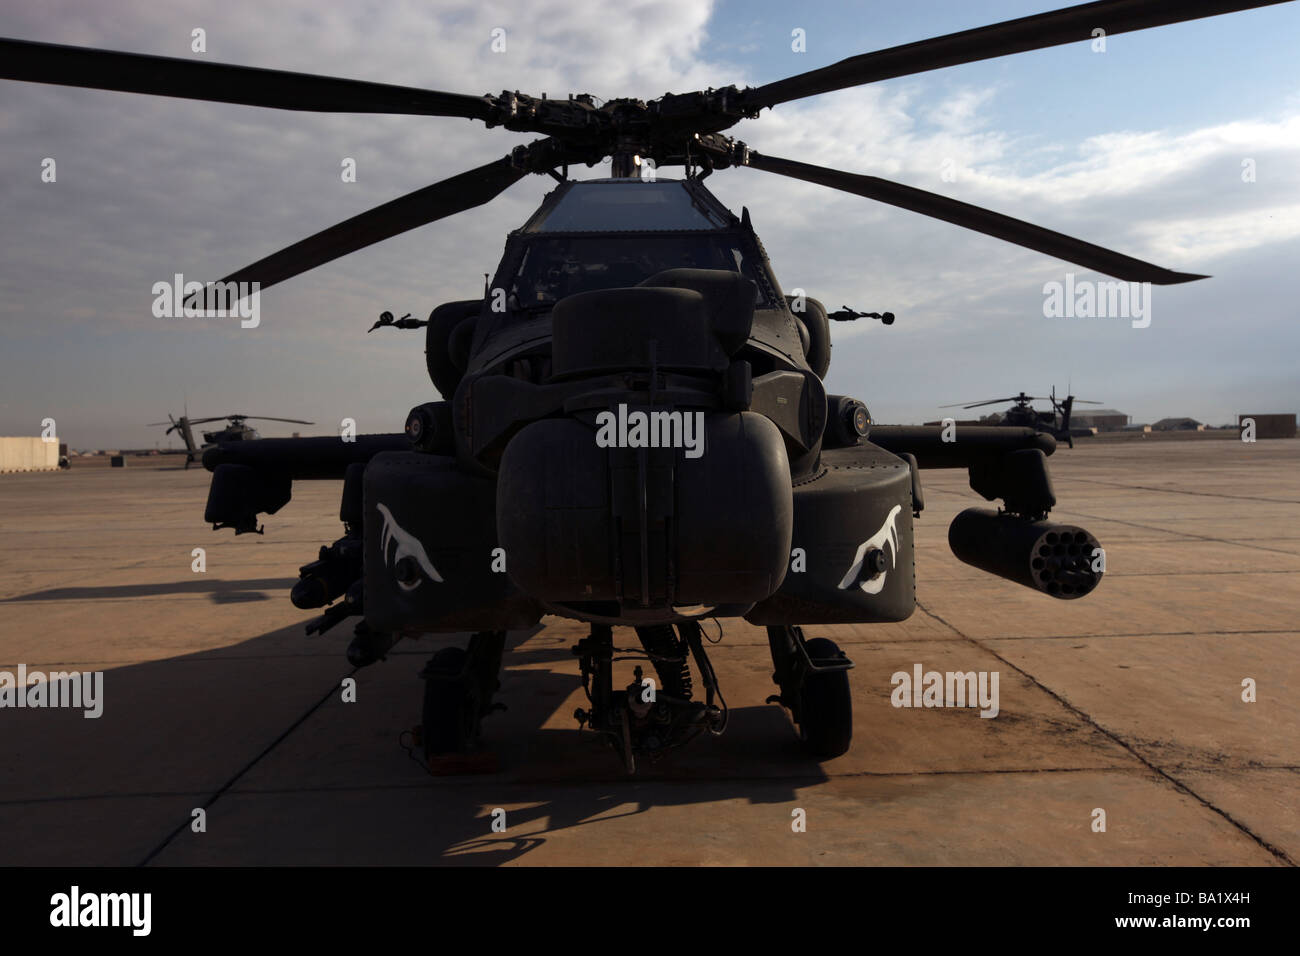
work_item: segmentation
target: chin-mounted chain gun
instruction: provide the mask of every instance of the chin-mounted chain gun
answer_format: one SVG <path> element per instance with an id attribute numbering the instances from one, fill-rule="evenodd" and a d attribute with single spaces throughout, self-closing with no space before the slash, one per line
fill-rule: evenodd
<path id="1" fill-rule="evenodd" d="M 841 306 L 841 310 L 828 314 L 828 318 L 835 321 L 852 321 L 858 318 L 866 317 L 880 320 L 885 325 L 892 325 L 896 319 L 892 312 L 877 313 L 873 312 L 858 312 L 846 306 Z"/>
<path id="2" fill-rule="evenodd" d="M 408 313 L 399 319 L 395 319 L 392 312 L 384 311 L 372 327 L 367 330 L 367 334 L 380 327 L 393 327 L 403 329 L 413 329 L 423 327 L 428 324 L 428 320 L 415 319 Z"/>

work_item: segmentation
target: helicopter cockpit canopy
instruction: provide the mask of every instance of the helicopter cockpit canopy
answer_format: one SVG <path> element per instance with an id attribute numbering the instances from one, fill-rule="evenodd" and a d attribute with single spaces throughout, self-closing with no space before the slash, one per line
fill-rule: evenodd
<path id="1" fill-rule="evenodd" d="M 716 269 L 739 272 L 755 281 L 758 307 L 771 306 L 770 284 L 752 237 L 739 227 L 739 221 L 700 185 L 681 181 L 643 181 L 630 178 L 567 183 L 554 192 L 519 232 L 524 248 L 507 274 L 507 306 L 512 310 L 531 311 L 548 307 L 568 295 L 603 289 L 634 286 L 653 275 L 674 268 Z"/>
<path id="2" fill-rule="evenodd" d="M 570 183 L 564 190 L 557 190 L 554 203 L 544 203 L 524 227 L 525 232 L 598 232 L 712 230 L 727 228 L 734 223 L 729 213 L 699 186 L 692 187 L 679 180 L 646 181 L 635 179 L 607 179 Z"/>

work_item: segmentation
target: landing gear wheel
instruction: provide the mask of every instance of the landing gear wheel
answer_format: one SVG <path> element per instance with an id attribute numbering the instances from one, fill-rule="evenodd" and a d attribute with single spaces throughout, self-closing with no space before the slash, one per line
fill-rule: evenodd
<path id="1" fill-rule="evenodd" d="M 471 752 L 477 746 L 480 727 L 480 704 L 474 683 L 463 678 L 470 655 L 461 647 L 446 647 L 437 651 L 425 669 L 425 687 L 422 722 L 422 735 L 426 759 L 450 754 Z"/>
<path id="2" fill-rule="evenodd" d="M 823 760 L 843 755 L 850 748 L 852 735 L 852 703 L 847 670 L 822 671 L 814 671 L 806 676 L 800 697 L 799 720 L 800 737 L 807 751 Z M 825 638 L 814 638 L 806 642 L 808 655 L 814 663 L 835 661 L 842 656 L 840 649 L 833 641 Z"/>

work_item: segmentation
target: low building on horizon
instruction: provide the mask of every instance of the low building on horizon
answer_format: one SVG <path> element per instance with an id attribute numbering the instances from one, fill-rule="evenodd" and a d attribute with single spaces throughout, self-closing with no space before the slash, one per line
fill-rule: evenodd
<path id="1" fill-rule="evenodd" d="M 1123 429 L 1131 423 L 1131 416 L 1114 409 L 1091 409 L 1083 410 L 1076 407 L 1072 410 L 1071 425 L 1083 428 L 1094 428 L 1098 431 L 1110 431 Z"/>
<path id="2" fill-rule="evenodd" d="M 1170 417 L 1159 420 L 1151 425 L 1152 429 L 1158 431 L 1204 431 L 1206 426 L 1194 419 L 1187 417 Z"/>
<path id="3" fill-rule="evenodd" d="M 1267 414 L 1238 415 L 1237 429 L 1242 430 L 1247 419 L 1252 420 L 1255 424 L 1254 438 L 1259 439 L 1290 438 L 1297 438 L 1297 417 L 1295 413 L 1276 414 Z"/>

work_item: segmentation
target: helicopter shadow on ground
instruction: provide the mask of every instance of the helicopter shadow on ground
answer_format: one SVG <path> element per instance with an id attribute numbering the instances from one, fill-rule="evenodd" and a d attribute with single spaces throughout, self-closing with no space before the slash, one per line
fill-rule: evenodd
<path id="1" fill-rule="evenodd" d="M 498 768 L 482 775 L 428 777 L 428 786 L 405 792 L 400 804 L 406 808 L 417 851 L 402 863 L 435 862 L 462 865 L 497 865 L 518 860 L 551 842 L 572 862 L 619 862 L 610 853 L 610 841 L 629 837 L 629 818 L 644 818 L 632 825 L 639 838 L 655 839 L 655 829 L 694 811 L 713 812 L 729 801 L 771 805 L 792 804 L 799 788 L 825 783 L 829 778 L 818 762 L 803 753 L 787 715 L 778 705 L 732 706 L 724 735 L 704 734 L 653 763 L 639 757 L 636 773 L 629 776 L 618 753 L 597 733 L 579 730 L 572 710 L 588 705 L 569 644 L 543 633 L 541 640 L 509 641 L 498 698 L 509 709 L 485 719 L 483 744 Z M 719 670 L 725 694 L 730 677 L 732 698 L 753 699 L 756 685 L 764 695 L 776 689 L 748 679 L 724 664 Z M 507 831 L 492 832 L 493 809 L 506 808 Z M 788 826 L 788 811 L 774 808 L 773 825 Z M 591 859 L 577 855 L 583 846 L 599 848 Z M 636 849 L 629 843 L 625 862 L 637 862 Z M 651 810 L 668 810 L 667 815 L 644 816 Z M 771 669 L 762 667 L 764 681 Z"/>
<path id="2" fill-rule="evenodd" d="M 386 660 L 356 671 L 358 702 L 341 701 L 340 682 L 353 671 L 344 656 L 351 626 L 308 640 L 299 622 L 221 647 L 105 670 L 103 715 L 86 721 L 78 711 L 14 710 L 8 716 L 21 772 L 0 772 L 0 811 L 20 814 L 40 858 L 9 858 L 6 862 L 46 865 L 129 865 L 140 862 L 199 805 L 222 824 L 200 838 L 183 831 L 152 861 L 163 865 L 390 864 L 495 865 L 519 860 L 545 846 L 544 862 L 619 862 L 639 838 L 669 840 L 684 814 L 718 812 L 719 805 L 788 803 L 798 789 L 828 780 L 820 766 L 800 753 L 787 717 L 777 706 L 733 706 L 726 735 L 700 738 L 628 777 L 616 753 L 572 720 L 573 708 L 586 703 L 568 640 L 541 629 L 509 636 L 499 698 L 509 709 L 485 720 L 484 746 L 498 767 L 489 774 L 432 777 L 402 750 L 398 737 L 419 722 L 423 686 L 418 675 L 425 658 L 440 646 L 465 642 L 466 634 L 400 642 Z M 733 698 L 754 699 L 757 685 L 715 654 L 723 685 Z M 492 809 L 507 807 L 506 832 L 493 832 Z M 788 819 L 788 811 L 774 806 L 772 820 Z"/>
<path id="3" fill-rule="evenodd" d="M 233 603 L 267 600 L 272 596 L 264 591 L 284 592 L 297 582 L 298 578 L 260 578 L 239 580 L 208 579 L 110 586 L 63 587 L 31 592 L 8 598 L 0 599 L 0 603 L 52 602 L 76 600 L 120 599 L 185 594 L 208 594 L 213 603 Z"/>
<path id="4" fill-rule="evenodd" d="M 498 865 L 514 862 L 552 842 L 568 863 L 639 863 L 648 841 L 679 841 L 682 812 L 664 816 L 656 811 L 685 811 L 687 815 L 728 814 L 727 803 L 773 804 L 773 828 L 789 824 L 789 812 L 781 807 L 796 804 L 798 789 L 829 780 L 818 764 L 800 754 L 780 713 L 757 705 L 733 710 L 729 733 L 764 731 L 768 739 L 763 747 L 727 747 L 723 738 L 694 740 L 689 746 L 701 749 L 699 758 L 692 760 L 682 750 L 649 767 L 642 761 L 635 775 L 624 774 L 618 755 L 600 741 L 574 730 L 540 729 L 528 741 L 495 745 L 503 764 L 527 749 L 531 765 L 542 774 L 536 778 L 522 772 L 506 787 L 491 777 L 440 789 L 443 780 L 432 779 L 426 801 L 439 820 L 436 829 L 427 830 L 425 862 L 466 865 Z M 493 832 L 492 804 L 508 808 L 506 832 Z M 683 860 L 696 863 L 693 846 L 683 845 Z M 621 841 L 622 849 L 610 856 L 610 844 Z M 629 818 L 642 818 L 630 828 L 622 823 Z M 589 857 L 582 856 L 584 846 L 596 848 Z M 564 769 L 542 769 L 543 763 Z"/>

